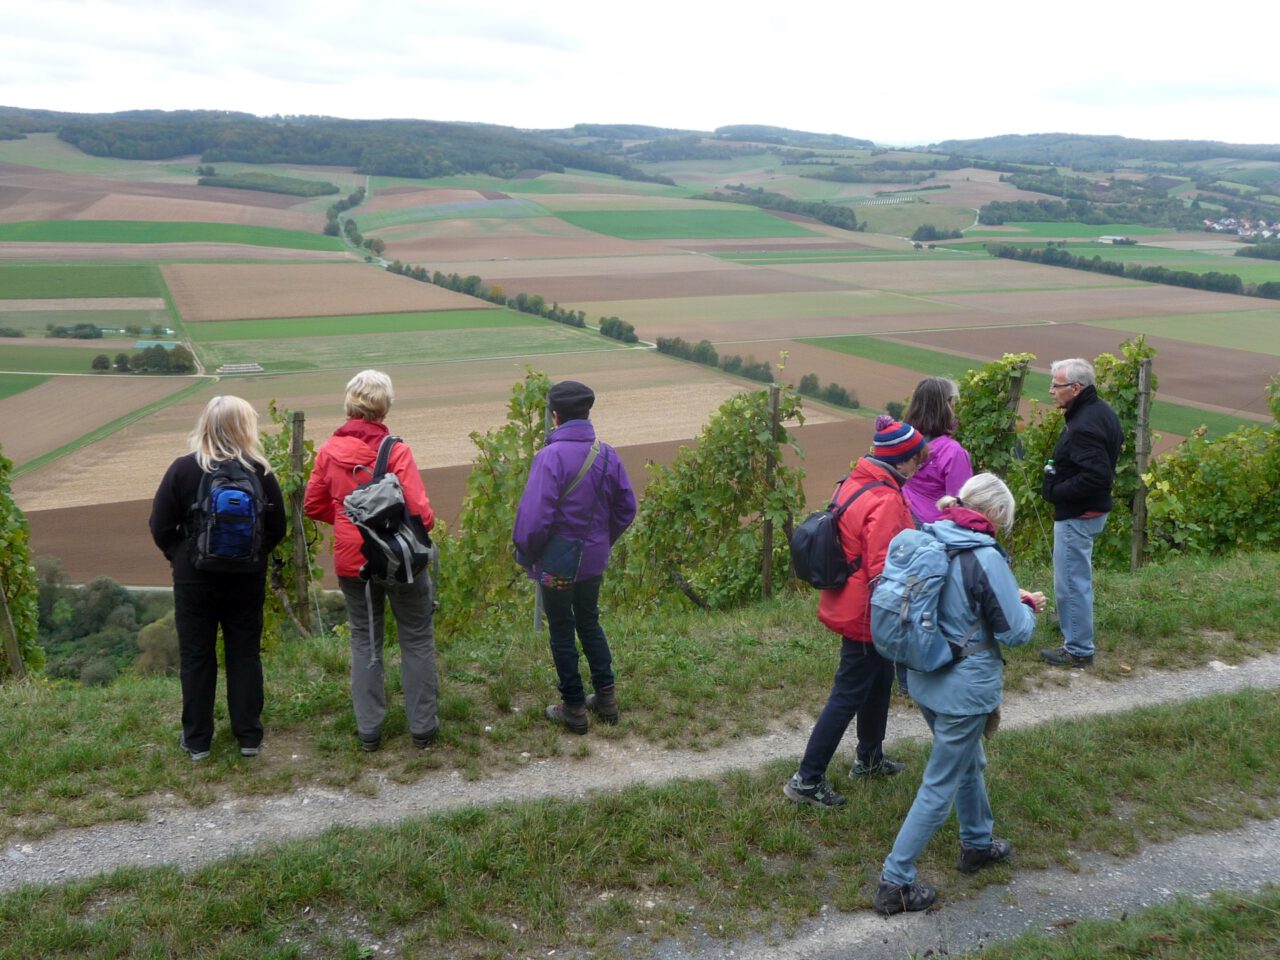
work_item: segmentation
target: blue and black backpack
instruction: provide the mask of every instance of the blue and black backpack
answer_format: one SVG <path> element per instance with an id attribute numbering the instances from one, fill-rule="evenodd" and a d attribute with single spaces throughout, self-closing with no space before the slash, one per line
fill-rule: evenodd
<path id="1" fill-rule="evenodd" d="M 263 532 L 266 503 L 262 482 L 256 471 L 247 468 L 236 459 L 215 463 L 212 470 L 203 472 L 196 499 L 190 510 L 187 526 L 192 564 L 198 570 L 209 572 L 248 572 L 260 569 L 263 561 Z"/>

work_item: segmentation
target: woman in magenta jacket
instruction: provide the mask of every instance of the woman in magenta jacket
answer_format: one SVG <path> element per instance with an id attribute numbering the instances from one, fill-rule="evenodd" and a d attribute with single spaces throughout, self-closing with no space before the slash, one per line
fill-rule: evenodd
<path id="1" fill-rule="evenodd" d="M 973 474 L 969 453 L 951 435 L 956 425 L 955 404 L 959 397 L 958 385 L 952 380 L 941 377 L 927 377 L 918 384 L 913 393 L 904 419 L 924 435 L 929 445 L 928 461 L 905 483 L 903 490 L 912 512 L 919 523 L 932 523 L 939 519 L 938 500 L 945 496 L 956 496 L 963 485 Z"/>

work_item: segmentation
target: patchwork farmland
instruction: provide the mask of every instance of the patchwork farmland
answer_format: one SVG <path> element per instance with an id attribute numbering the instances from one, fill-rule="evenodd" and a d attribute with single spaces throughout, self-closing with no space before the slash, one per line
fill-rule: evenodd
<path id="1" fill-rule="evenodd" d="M 504 180 L 476 175 L 419 181 L 364 177 L 347 168 L 261 168 L 369 191 L 345 216 L 385 246 L 379 256 L 322 234 L 328 200 L 195 185 L 195 159 L 160 164 L 86 158 L 67 145 L 39 136 L 0 144 L 0 326 L 24 335 L 0 338 L 0 445 L 16 466 L 15 495 L 31 519 L 36 552 L 69 554 L 87 527 L 99 532 L 93 550 L 63 557 L 74 579 L 106 573 L 131 583 L 165 583 L 167 571 L 144 531 L 149 494 L 210 396 L 231 391 L 250 400 L 264 417 L 269 403 L 308 413 L 308 436 L 319 440 L 341 422 L 341 388 L 355 370 L 375 365 L 391 373 L 398 393 L 390 422 L 413 446 L 442 517 L 455 520 L 474 447 L 469 434 L 502 424 L 511 385 L 531 366 L 598 387 L 596 420 L 642 482 L 644 460 L 667 460 L 697 433 L 713 409 L 751 382 L 656 353 L 648 345 L 661 336 L 711 341 L 719 352 L 769 362 L 784 383 L 810 373 L 854 391 L 863 405 L 853 412 L 807 401 L 804 464 L 815 503 L 869 441 L 872 414 L 907 395 L 923 373 L 956 373 L 1007 352 L 1032 352 L 1041 380 L 1051 359 L 1110 351 L 1140 332 L 1156 346 L 1164 447 L 1202 420 L 1216 430 L 1267 417 L 1264 384 L 1280 367 L 1280 310 L 1254 298 L 1208 293 L 989 257 L 971 244 L 920 250 L 893 233 L 851 232 L 798 216 L 695 198 L 703 190 L 730 182 L 853 207 L 872 224 L 974 223 L 974 208 L 993 199 L 1035 199 L 982 170 L 945 171 L 946 186 L 891 215 L 858 206 L 892 184 L 838 183 L 805 178 L 764 151 L 727 161 L 654 165 L 675 187 L 570 170 Z M 395 260 L 543 300 L 586 315 L 580 330 L 381 269 Z M 128 353 L 152 338 L 124 331 L 157 329 L 191 349 L 200 370 L 192 377 L 92 372 L 95 355 Z M 1164 233 L 1110 256 L 1227 269 L 1240 263 L 1222 239 Z M 593 328 L 606 315 L 632 323 L 643 343 L 632 347 L 601 336 Z M 1004 240 L 1067 236 L 1057 225 L 1011 224 L 990 234 Z M 103 339 L 47 338 L 49 327 L 95 324 Z M 1093 233 L 1070 235 L 1073 252 L 1097 247 Z M 218 374 L 228 364 L 261 367 L 253 374 Z M 1251 277 L 1272 278 L 1270 264 L 1250 262 Z"/>

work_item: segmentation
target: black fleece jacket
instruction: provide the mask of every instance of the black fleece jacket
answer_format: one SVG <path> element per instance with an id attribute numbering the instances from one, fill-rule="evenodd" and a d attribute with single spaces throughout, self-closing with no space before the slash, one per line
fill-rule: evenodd
<path id="1" fill-rule="evenodd" d="M 227 577 L 252 576 L 260 578 L 265 574 L 268 554 L 283 538 L 286 531 L 286 516 L 281 489 L 274 474 L 266 473 L 259 467 L 255 469 L 261 478 L 267 506 L 263 516 L 263 559 L 259 570 L 233 574 L 198 571 L 192 566 L 185 522 L 198 494 L 202 471 L 193 453 L 174 460 L 160 483 L 154 498 L 150 520 L 152 539 L 172 564 L 174 583 L 200 583 Z"/>
<path id="2" fill-rule="evenodd" d="M 1098 396 L 1094 385 L 1084 388 L 1064 412 L 1065 424 L 1053 453 L 1054 473 L 1045 475 L 1042 488 L 1043 498 L 1053 504 L 1055 520 L 1075 519 L 1087 512 L 1109 512 L 1112 507 L 1112 489 L 1118 456 L 1124 442 L 1124 434 L 1118 417 L 1112 408 Z"/>

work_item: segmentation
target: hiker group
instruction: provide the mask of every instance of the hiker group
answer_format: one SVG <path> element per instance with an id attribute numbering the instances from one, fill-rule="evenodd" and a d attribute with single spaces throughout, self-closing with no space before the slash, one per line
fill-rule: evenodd
<path id="1" fill-rule="evenodd" d="M 904 693 L 916 702 L 933 735 L 933 745 L 914 800 L 883 865 L 872 905 L 885 915 L 926 909 L 936 901 L 936 889 L 916 879 L 916 861 L 954 807 L 961 841 L 957 869 L 969 873 L 1012 856 L 1012 844 L 993 835 L 993 814 L 985 787 L 983 737 L 996 731 L 1003 692 L 1003 659 L 999 648 L 1029 641 L 1046 595 L 1019 587 L 996 535 L 1013 527 L 1016 502 L 1003 480 L 990 473 L 973 474 L 968 453 L 953 437 L 958 386 L 952 381 L 931 376 L 918 384 L 902 421 L 879 417 L 871 450 L 839 485 L 821 522 L 834 523 L 847 575 L 841 584 L 824 584 L 817 611 L 820 621 L 843 639 L 831 693 L 812 731 L 798 770 L 782 789 L 789 801 L 836 808 L 847 803 L 827 779 L 827 769 L 850 723 L 856 719 L 856 754 L 850 776 L 857 779 L 897 775 L 906 767 L 883 753 L 891 687 L 896 673 Z M 1064 413 L 1064 427 L 1044 472 L 1042 497 L 1054 506 L 1054 582 L 1062 644 L 1039 653 L 1050 664 L 1086 669 L 1094 660 L 1091 547 L 1105 525 L 1123 433 L 1116 414 L 1097 394 L 1093 366 L 1083 359 L 1052 363 L 1050 393 Z"/>
<path id="2" fill-rule="evenodd" d="M 973 475 L 968 454 L 954 438 L 956 383 L 930 376 L 918 384 L 902 420 L 878 417 L 870 453 L 856 461 L 827 508 L 802 524 L 792 545 L 798 573 L 822 589 L 817 618 L 842 639 L 834 681 L 796 772 L 782 789 L 790 801 L 834 808 L 847 803 L 827 779 L 827 770 L 848 727 L 857 719 L 853 778 L 890 777 L 906 767 L 883 753 L 893 678 L 920 708 L 935 738 L 919 790 L 883 867 L 873 906 L 885 914 L 928 908 L 937 892 L 916 879 L 915 860 L 955 806 L 960 826 L 959 870 L 970 872 L 1010 857 L 1012 845 L 993 836 L 993 818 L 985 787 L 982 738 L 998 724 L 1004 667 L 999 648 L 1027 642 L 1046 596 L 1019 588 L 996 537 L 1014 524 L 1014 500 L 1005 483 L 991 473 Z M 262 451 L 254 408 L 238 397 L 212 398 L 189 437 L 190 453 L 173 461 L 156 491 L 150 521 L 153 538 L 172 566 L 183 700 L 180 745 L 194 761 L 210 757 L 217 672 L 216 634 L 222 630 L 229 720 L 242 757 L 256 756 L 262 741 L 263 679 L 260 652 L 268 556 L 286 533 L 283 493 Z M 350 683 L 358 745 L 367 752 L 380 749 L 387 710 L 383 660 L 385 606 L 390 604 L 401 651 L 401 678 L 407 726 L 414 747 L 427 748 L 439 734 L 432 509 L 411 449 L 384 423 L 394 401 L 391 379 L 379 370 L 364 370 L 351 379 L 344 395 L 345 422 L 320 446 L 304 496 L 305 515 L 333 526 L 334 569 L 346 606 L 351 646 Z M 636 516 L 636 499 L 617 450 L 597 438 L 590 417 L 595 395 L 585 384 L 563 380 L 548 391 L 552 429 L 533 461 L 513 525 L 514 558 L 537 585 L 560 697 L 546 708 L 546 718 L 575 734 L 587 734 L 591 718 L 617 724 L 620 715 L 610 646 L 600 622 L 599 592 L 612 547 Z M 1065 427 L 1045 471 L 1042 494 L 1054 507 L 1054 581 L 1062 645 L 1040 653 L 1049 664 L 1083 668 L 1093 663 L 1091 546 L 1105 525 L 1122 433 L 1114 411 L 1097 396 L 1092 365 L 1075 358 L 1053 363 L 1051 393 L 1065 415 Z M 579 649 L 588 662 L 591 693 L 583 686 Z"/>

